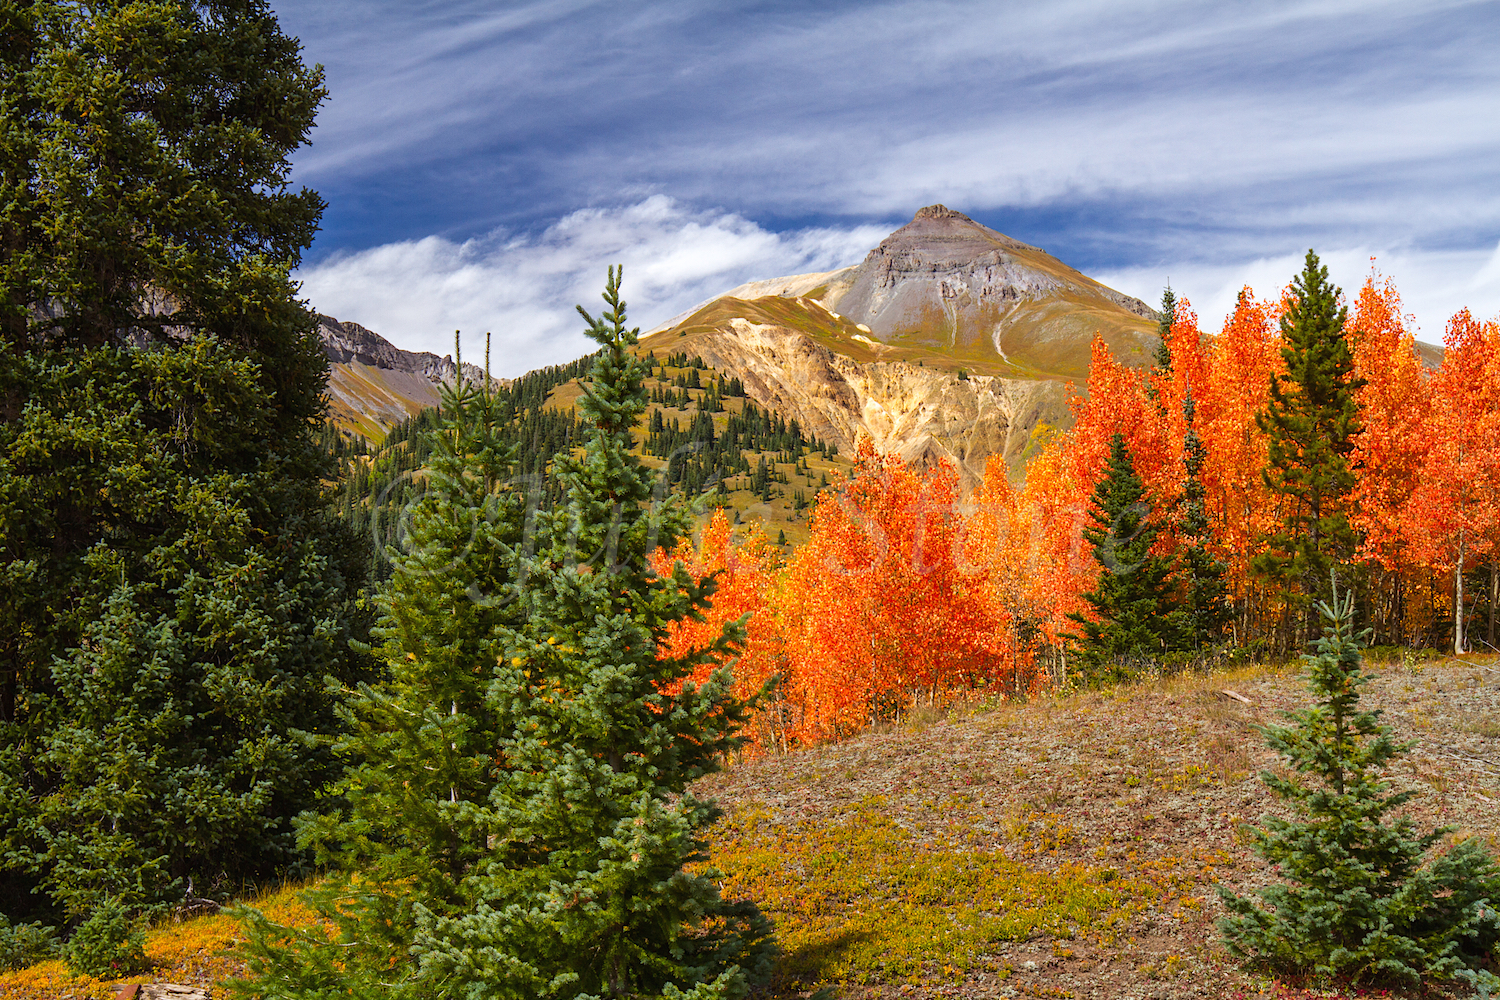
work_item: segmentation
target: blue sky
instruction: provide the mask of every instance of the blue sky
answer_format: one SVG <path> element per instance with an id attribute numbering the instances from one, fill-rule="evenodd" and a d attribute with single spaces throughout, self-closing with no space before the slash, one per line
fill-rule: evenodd
<path id="1" fill-rule="evenodd" d="M 569 359 L 586 349 L 572 305 L 595 303 L 606 263 L 624 262 L 633 320 L 648 327 L 744 280 L 850 265 L 921 206 L 939 201 L 1153 303 L 1167 280 L 1193 300 L 1206 327 L 1216 329 L 1243 283 L 1269 295 L 1288 281 L 1308 246 L 1318 248 L 1346 288 L 1360 283 L 1373 255 L 1400 288 L 1427 341 L 1440 341 L 1445 318 L 1462 305 L 1493 317 L 1500 301 L 1500 3 L 1211 3 L 669 2 L 656 3 L 272 0 L 284 26 L 326 70 L 331 96 L 295 176 L 329 200 L 322 231 L 298 276 L 319 310 L 363 323 L 404 347 L 448 352 L 458 327 L 470 352 L 493 330 L 499 375 Z"/>

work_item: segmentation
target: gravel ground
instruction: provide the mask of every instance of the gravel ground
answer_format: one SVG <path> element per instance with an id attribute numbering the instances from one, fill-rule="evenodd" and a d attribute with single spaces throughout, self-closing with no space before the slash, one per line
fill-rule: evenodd
<path id="1" fill-rule="evenodd" d="M 876 795 L 913 836 L 939 841 L 961 815 L 977 848 L 997 849 L 1038 869 L 1073 864 L 1117 866 L 1123 875 L 1171 872 L 1190 880 L 1183 893 L 1133 915 L 1114 941 L 1038 939 L 997 946 L 993 962 L 1008 971 L 973 970 L 960 982 L 935 976 L 917 983 L 840 987 L 842 997 L 897 996 L 1144 998 L 1345 995 L 1282 984 L 1242 971 L 1219 943 L 1214 921 L 1224 913 L 1214 882 L 1241 893 L 1269 879 L 1267 867 L 1249 849 L 1241 825 L 1278 808 L 1256 775 L 1279 764 L 1252 727 L 1311 700 L 1296 667 L 1172 679 L 974 711 L 959 709 L 832 745 L 749 762 L 705 780 L 696 791 L 714 796 L 729 810 L 754 805 L 781 822 L 832 821 L 852 804 Z M 1491 661 L 1448 658 L 1413 664 L 1371 663 L 1362 705 L 1381 709 L 1398 737 L 1420 742 L 1389 771 L 1393 785 L 1420 793 L 1406 808 L 1422 829 L 1449 824 L 1500 849 L 1500 673 Z"/>

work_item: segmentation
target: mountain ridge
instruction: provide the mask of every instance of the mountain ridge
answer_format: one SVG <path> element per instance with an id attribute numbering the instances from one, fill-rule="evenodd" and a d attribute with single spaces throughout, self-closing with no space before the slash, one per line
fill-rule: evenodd
<path id="1" fill-rule="evenodd" d="M 1097 333 L 1126 364 L 1148 364 L 1156 343 L 1156 313 L 1141 301 L 1109 288 L 1029 244 L 1011 238 L 943 205 L 930 205 L 870 250 L 861 263 L 836 270 L 746 282 L 642 336 L 640 351 L 667 355 L 685 353 L 744 383 L 747 396 L 849 454 L 863 437 L 919 466 L 949 461 L 958 468 L 966 488 L 978 483 L 991 456 L 1000 457 L 1014 475 L 1046 434 L 1069 424 L 1068 385 L 1086 379 L 1092 339 Z M 458 369 L 452 358 L 402 350 L 360 324 L 320 315 L 320 331 L 330 363 L 330 415 L 342 430 L 377 442 L 393 424 L 439 402 L 439 385 L 453 381 Z M 575 394 L 565 385 L 554 391 L 561 406 Z M 484 373 L 467 364 L 464 371 L 478 381 Z"/>
<path id="2" fill-rule="evenodd" d="M 392 426 L 440 402 L 441 385 L 452 385 L 460 369 L 451 356 L 405 351 L 363 325 L 319 313 L 318 333 L 331 368 L 327 385 L 330 421 L 346 436 L 358 435 L 377 443 Z M 467 378 L 479 382 L 486 376 L 483 368 L 463 362 L 462 369 Z"/>

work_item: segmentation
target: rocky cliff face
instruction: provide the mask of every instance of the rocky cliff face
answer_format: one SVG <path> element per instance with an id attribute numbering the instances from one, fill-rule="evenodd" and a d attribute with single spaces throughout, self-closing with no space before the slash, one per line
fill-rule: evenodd
<path id="1" fill-rule="evenodd" d="M 441 384 L 452 384 L 459 369 L 451 357 L 400 350 L 379 335 L 358 324 L 320 315 L 319 333 L 330 364 L 328 388 L 330 420 L 343 431 L 377 441 L 395 424 L 439 403 Z M 482 368 L 466 363 L 462 366 L 466 377 L 477 382 L 485 376 Z"/>
<path id="2" fill-rule="evenodd" d="M 346 321 L 342 322 L 330 316 L 320 315 L 320 334 L 326 355 L 333 364 L 360 364 L 374 368 L 417 375 L 435 384 L 452 384 L 458 369 L 451 356 L 440 357 L 429 352 L 410 352 L 399 349 L 379 335 L 357 323 Z M 485 374 L 480 367 L 467 363 L 463 366 L 467 378 L 481 380 Z"/>

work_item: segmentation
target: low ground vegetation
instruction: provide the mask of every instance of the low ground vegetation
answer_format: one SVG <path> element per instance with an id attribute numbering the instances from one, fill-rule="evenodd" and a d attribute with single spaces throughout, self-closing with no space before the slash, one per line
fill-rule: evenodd
<path id="1" fill-rule="evenodd" d="M 926 709 L 848 740 L 789 755 L 748 759 L 693 786 L 698 795 L 716 797 L 728 814 L 712 831 L 709 863 L 724 872 L 724 896 L 759 900 L 784 949 L 771 993 L 788 997 L 825 983 L 841 998 L 1052 996 L 1077 998 L 1322 997 L 1357 995 L 1357 991 L 1248 971 L 1222 945 L 1216 921 L 1226 914 L 1214 886 L 1245 893 L 1276 881 L 1244 825 L 1269 812 L 1285 815 L 1256 774 L 1285 767 L 1253 728 L 1310 702 L 1299 667 L 1251 666 L 1211 675 L 1191 674 L 1096 690 Z M 1393 654 L 1368 661 L 1362 705 L 1383 710 L 1396 740 L 1419 740 L 1389 771 L 1396 789 L 1418 793 L 1402 810 L 1420 828 L 1456 825 L 1439 850 L 1465 837 L 1500 850 L 1500 734 L 1500 666 L 1493 659 Z M 222 915 L 174 923 L 167 917 L 145 936 L 153 972 L 130 980 L 213 983 L 237 972 L 238 924 Z M 71 978 L 61 959 L 0 976 L 0 999 L 29 1000 L 112 996 L 105 982 Z M 279 923 L 297 924 L 313 919 L 288 888 L 255 904 Z"/>

